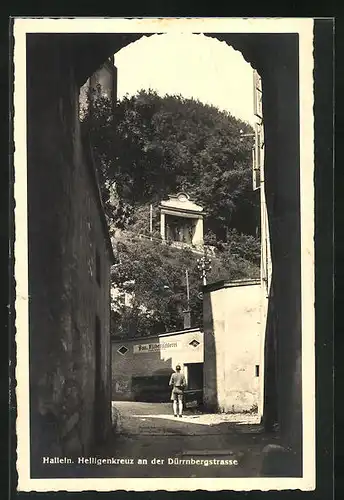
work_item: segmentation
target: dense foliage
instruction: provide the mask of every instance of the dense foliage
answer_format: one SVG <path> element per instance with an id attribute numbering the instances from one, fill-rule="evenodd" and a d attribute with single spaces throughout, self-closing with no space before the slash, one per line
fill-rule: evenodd
<path id="1" fill-rule="evenodd" d="M 158 241 L 160 237 L 158 203 L 169 194 L 185 191 L 205 209 L 205 242 L 213 247 L 212 268 L 207 280 L 250 278 L 259 276 L 260 243 L 256 236 L 259 214 L 257 193 L 253 192 L 251 179 L 252 137 L 241 138 L 240 130 L 247 134 L 254 132 L 249 125 L 218 109 L 180 96 L 161 97 L 152 91 L 141 91 L 136 96 L 126 97 L 113 109 L 108 100 L 99 94 L 81 124 L 90 135 L 97 165 L 106 213 L 112 229 L 122 230 L 122 241 L 117 247 L 119 265 L 114 268 L 112 275 L 113 286 L 132 295 L 132 307 L 119 306 L 113 316 L 113 330 L 118 335 L 140 335 L 183 328 L 183 310 L 186 306 L 185 269 L 189 271 L 190 299 L 193 324 L 200 324 L 202 319 L 201 282 L 196 261 L 200 256 L 188 250 L 177 250 Z M 149 235 L 149 206 L 153 205 L 153 240 L 137 239 L 137 235 Z"/>
<path id="2" fill-rule="evenodd" d="M 178 96 L 159 97 L 154 91 L 141 91 L 136 95 L 118 102 L 114 114 L 107 98 L 99 96 L 96 100 L 92 112 L 85 117 L 84 124 L 90 131 L 97 161 L 103 178 L 104 196 L 110 206 L 108 211 L 115 225 L 122 228 L 129 228 L 136 210 L 143 204 L 158 202 L 169 194 L 184 191 L 204 207 L 207 215 L 205 230 L 213 232 L 219 240 L 228 241 L 228 231 L 233 227 L 241 233 L 254 234 L 258 223 L 258 196 L 252 189 L 251 167 L 253 137 L 240 137 L 240 130 L 247 134 L 253 132 L 251 126 L 235 118 L 227 112 L 223 112 L 212 106 Z M 112 203 L 110 197 L 112 185 Z"/>
<path id="3" fill-rule="evenodd" d="M 112 270 L 112 283 L 118 289 L 129 294 L 132 300 L 131 307 L 119 306 L 113 316 L 113 325 L 112 331 L 118 336 L 126 336 L 145 335 L 183 328 L 183 312 L 187 307 L 186 276 L 188 270 L 188 277 L 192 326 L 201 325 L 202 321 L 202 282 L 196 261 L 202 256 L 186 248 L 182 249 L 177 249 L 169 245 L 143 238 L 139 238 L 132 233 L 126 233 L 124 239 L 118 243 L 119 264 Z M 211 256 L 211 268 L 207 277 L 209 282 L 225 279 L 230 280 L 259 277 L 259 267 L 239 254 L 232 254 L 227 251 L 220 251 Z"/>

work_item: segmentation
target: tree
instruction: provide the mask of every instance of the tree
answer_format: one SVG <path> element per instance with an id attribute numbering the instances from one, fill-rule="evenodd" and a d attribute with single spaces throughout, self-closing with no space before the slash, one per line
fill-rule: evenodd
<path id="1" fill-rule="evenodd" d="M 247 134 L 252 132 L 250 125 L 234 118 L 231 114 L 191 99 L 175 96 L 160 97 L 153 91 L 141 91 L 136 95 L 118 102 L 114 114 L 109 100 L 98 93 L 82 122 L 82 126 L 90 136 L 98 171 L 104 204 L 110 227 L 122 229 L 122 237 L 117 235 L 119 264 L 112 272 L 112 286 L 119 291 L 129 293 L 132 298 L 131 307 L 119 305 L 112 315 L 112 333 L 121 336 L 140 336 L 183 328 L 183 311 L 187 307 L 185 273 L 188 269 L 190 292 L 190 304 L 193 326 L 202 324 L 201 281 L 197 264 L 198 255 L 186 249 L 180 250 L 161 242 L 158 205 L 168 194 L 185 191 L 205 209 L 206 243 L 214 247 L 215 253 L 212 257 L 212 267 L 207 279 L 211 281 L 259 277 L 260 242 L 254 235 L 259 212 L 257 195 L 251 189 L 251 151 L 253 142 L 251 137 L 241 138 L 240 130 Z M 153 235 L 149 232 L 150 204 L 153 206 Z"/>
<path id="2" fill-rule="evenodd" d="M 193 326 L 202 325 L 202 299 L 200 295 L 202 288 L 202 283 L 197 264 L 197 259 L 201 256 L 186 248 L 178 250 L 172 246 L 147 239 L 141 239 L 132 233 L 126 233 L 125 238 L 118 243 L 118 252 L 119 264 L 113 270 L 111 279 L 113 287 L 132 295 L 132 303 L 130 307 L 122 306 L 118 312 L 113 324 L 113 334 L 120 336 L 139 336 L 170 331 L 183 328 L 183 312 L 187 306 L 186 281 L 185 270 L 188 270 L 190 295 L 190 307 Z M 245 278 L 259 277 L 259 267 L 241 256 L 235 256 L 225 250 L 212 256 L 212 267 L 208 277 L 209 281 L 226 280 Z"/>
<path id="3" fill-rule="evenodd" d="M 137 95 L 123 98 L 117 105 L 114 116 L 109 101 L 104 97 L 98 96 L 91 111 L 84 119 L 83 126 L 88 128 L 101 174 L 105 203 L 109 208 L 113 223 L 123 228 L 129 228 L 133 221 L 132 217 L 137 209 L 145 204 L 157 202 L 171 193 L 185 190 L 199 203 L 203 205 L 207 214 L 206 228 L 212 231 L 218 239 L 227 241 L 229 229 L 235 228 L 240 232 L 254 234 L 257 226 L 258 201 L 256 193 L 252 191 L 251 181 L 252 137 L 241 138 L 240 129 L 249 134 L 253 131 L 249 124 L 235 118 L 231 114 L 192 99 L 186 99 L 180 96 L 169 96 L 161 97 L 154 91 L 140 91 Z M 110 202 L 109 185 L 116 192 L 115 202 Z"/>

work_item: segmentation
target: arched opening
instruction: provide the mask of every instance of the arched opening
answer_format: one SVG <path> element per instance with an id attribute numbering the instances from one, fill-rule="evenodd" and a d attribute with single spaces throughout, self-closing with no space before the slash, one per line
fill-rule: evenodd
<path id="1" fill-rule="evenodd" d="M 263 354 L 259 344 L 263 341 L 265 330 L 265 289 L 262 303 L 259 292 L 259 262 L 255 269 L 252 264 L 245 275 L 241 261 L 229 266 L 223 257 L 230 241 L 235 252 L 229 229 L 239 230 L 246 235 L 247 227 L 254 235 L 259 217 L 259 198 L 260 180 L 255 177 L 252 185 L 251 146 L 255 144 L 256 156 L 256 173 L 261 169 L 257 167 L 263 156 L 258 125 L 262 120 L 261 101 L 261 87 L 256 91 L 260 93 L 254 110 L 253 74 L 252 67 L 243 59 L 242 54 L 215 38 L 192 34 L 160 34 L 142 38 L 130 44 L 115 54 L 118 81 L 117 86 L 119 98 L 136 95 L 142 89 L 159 91 L 159 95 L 181 95 L 185 99 L 199 99 L 201 103 L 215 106 L 220 112 L 229 111 L 234 118 L 244 120 L 232 134 L 241 144 L 248 139 L 246 167 L 248 171 L 247 191 L 243 195 L 256 202 L 250 214 L 248 203 L 240 214 L 235 213 L 224 225 L 221 221 L 231 210 L 230 203 L 226 206 L 226 193 L 220 199 L 221 213 L 217 224 L 208 216 L 216 202 L 214 194 L 209 201 L 204 195 L 195 200 L 201 205 L 193 205 L 186 193 L 179 193 L 175 196 L 169 196 L 169 201 L 161 201 L 161 214 L 160 223 L 163 241 L 170 240 L 174 248 L 198 247 L 199 252 L 209 253 L 212 267 L 211 271 L 204 269 L 204 282 L 213 284 L 220 281 L 236 282 L 236 288 L 224 292 L 232 295 L 227 302 L 226 314 L 227 328 L 225 363 L 220 362 L 221 357 L 210 349 L 221 344 L 218 337 L 225 332 L 216 332 L 217 342 L 205 346 L 205 367 L 209 366 L 209 359 L 216 359 L 215 394 L 205 394 L 207 405 L 226 411 L 249 411 L 256 407 L 261 415 L 262 408 L 263 377 L 256 376 L 255 365 L 263 367 Z M 202 176 L 210 184 L 220 160 L 224 172 L 234 170 L 231 157 L 220 158 L 214 147 L 211 160 L 216 166 Z M 195 311 L 194 300 L 189 306 L 193 326 L 203 326 L 202 299 L 196 297 L 200 311 Z M 123 369 L 117 361 L 117 346 L 113 358 L 113 378 L 123 377 Z M 246 287 L 241 314 L 233 314 L 229 306 L 235 309 L 241 301 L 238 285 Z M 184 311 L 180 311 L 180 324 L 173 324 L 170 328 L 161 325 L 159 333 L 182 329 Z M 243 370 L 237 387 L 232 384 L 235 374 L 227 367 L 239 365 Z M 176 191 L 183 188 L 189 193 L 200 181 L 193 171 L 191 185 L 178 185 Z M 193 153 L 193 164 L 197 163 L 198 154 L 204 163 L 210 152 L 205 149 Z M 207 232 L 209 227 L 214 230 L 212 245 L 203 244 L 203 224 L 206 242 L 210 240 Z M 213 376 L 205 368 L 205 380 L 201 387 L 210 387 Z M 201 293 L 202 277 L 197 274 L 198 289 L 192 286 L 191 294 Z M 247 309 L 251 311 L 252 323 L 248 326 L 244 316 Z M 235 127 L 229 120 L 227 126 L 221 129 L 223 134 Z M 216 311 L 212 311 L 212 317 L 222 314 L 224 309 L 216 307 Z M 197 209 L 202 210 L 201 204 L 206 214 L 201 218 L 197 218 Z M 209 136 L 215 137 L 217 129 L 215 125 L 210 131 Z M 214 110 L 209 108 L 207 115 L 210 122 Z M 224 389 L 231 383 L 231 391 L 226 395 Z M 214 335 L 214 319 L 211 330 L 206 335 Z M 114 332 L 118 331 L 122 334 L 123 328 L 114 326 Z M 189 266 L 189 283 L 194 279 Z M 180 108 L 174 107 L 174 115 L 180 114 Z M 152 334 L 153 327 L 147 327 L 147 335 Z M 185 115 L 190 124 L 196 119 Z M 230 183 L 230 176 L 220 184 Z M 233 344 L 240 344 L 241 348 L 233 349 Z M 165 187 L 169 180 L 163 175 Z M 181 264 L 179 273 L 184 274 L 184 269 Z M 144 102 L 145 96 L 140 95 L 140 102 Z M 146 366 L 146 374 L 153 368 Z M 252 288 L 256 293 L 246 293 Z M 201 169 L 202 165 L 199 161 L 197 169 Z M 145 265 L 140 261 L 138 269 Z M 210 142 L 208 135 L 204 143 Z M 247 279 L 254 281 L 248 285 Z M 256 244 L 260 251 L 258 238 Z M 128 377 L 132 376 L 130 367 Z M 249 122 L 250 129 L 244 121 Z"/>
<path id="2" fill-rule="evenodd" d="M 262 294 L 259 285 L 260 238 L 256 237 L 260 218 L 259 195 L 262 181 L 258 174 L 263 170 L 262 103 L 260 78 L 238 52 L 224 42 L 203 35 L 170 33 L 144 37 L 120 50 L 114 57 L 117 79 L 117 107 L 114 113 L 115 129 L 112 136 L 125 136 L 112 148 L 112 158 L 117 156 L 116 166 L 108 168 L 122 173 L 118 176 L 114 173 L 113 198 L 129 205 L 135 219 L 139 212 L 139 223 L 109 221 L 116 242 L 128 249 L 127 241 L 134 241 L 138 236 L 166 244 L 175 250 L 168 255 L 168 248 L 156 246 L 154 251 L 163 257 L 153 270 L 146 257 L 151 250 L 144 244 L 135 270 L 126 252 L 119 253 L 113 276 L 113 341 L 113 370 L 114 388 L 119 387 L 118 380 L 126 376 L 129 382 L 136 375 L 153 376 L 153 363 L 147 364 L 142 356 L 133 368 L 128 363 L 124 368 L 117 344 L 127 338 L 148 336 L 180 330 L 185 324 L 187 308 L 190 315 L 189 327 L 202 327 L 205 322 L 202 299 L 202 284 L 220 282 L 224 293 L 229 295 L 225 306 L 213 306 L 211 331 L 206 330 L 205 337 L 214 335 L 217 340 L 204 346 L 205 381 L 202 385 L 207 406 L 226 412 L 257 411 L 261 416 L 263 403 L 263 378 L 256 375 L 255 366 L 264 367 L 263 345 L 266 319 L 266 297 L 269 286 L 264 266 L 264 289 Z M 104 165 L 104 149 L 100 143 L 98 129 L 103 123 L 106 103 L 95 97 L 90 104 L 97 127 L 89 117 L 83 118 L 83 125 L 94 131 L 94 143 L 100 164 Z M 145 214 L 144 203 L 149 202 L 151 210 L 157 199 L 157 234 L 149 233 L 148 204 Z M 161 283 L 161 291 L 157 286 L 158 281 L 173 273 L 176 267 L 182 277 L 188 272 L 187 285 L 191 300 L 186 298 L 185 285 L 177 277 Z M 117 301 L 120 291 L 129 298 L 129 288 L 135 292 L 135 300 L 125 307 Z M 128 141 L 128 135 L 140 138 L 146 144 L 140 150 L 138 162 L 137 145 Z M 167 152 L 172 148 L 172 157 L 157 151 L 157 162 L 153 153 L 159 140 Z M 215 327 L 217 315 L 226 315 L 226 329 Z M 190 250 L 197 255 L 186 264 L 182 249 Z M 134 287 L 128 280 L 121 282 L 124 268 L 130 273 Z M 152 281 L 141 279 L 143 268 L 150 271 Z M 242 240 L 255 254 L 251 257 L 244 253 Z M 130 254 L 140 255 L 139 239 Z M 170 290 L 170 302 L 166 303 L 163 287 Z M 233 371 L 232 366 L 241 366 L 241 377 Z M 222 281 L 236 285 L 230 290 L 223 286 Z M 125 397 L 114 389 L 113 399 Z M 209 265 L 201 269 L 203 254 Z M 108 145 L 112 138 L 105 139 L 105 130 L 101 140 Z M 107 89 L 100 84 L 101 93 L 106 96 Z M 209 364 L 210 360 L 216 360 L 214 371 Z M 180 304 L 180 295 L 185 296 L 185 304 Z M 187 351 L 181 355 L 187 365 Z M 269 261 L 266 251 L 261 262 Z M 170 258 L 173 262 L 172 269 L 167 268 Z M 269 241 L 264 237 L 264 252 Z M 135 178 L 135 171 L 139 166 L 139 177 Z M 225 342 L 219 342 L 222 335 L 226 336 Z M 221 343 L 223 352 L 216 353 Z M 214 393 L 207 389 L 214 384 Z M 103 68 L 96 72 L 102 77 Z"/>

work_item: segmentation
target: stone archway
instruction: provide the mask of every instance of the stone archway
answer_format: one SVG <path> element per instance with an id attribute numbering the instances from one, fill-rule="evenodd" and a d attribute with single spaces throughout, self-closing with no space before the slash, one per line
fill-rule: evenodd
<path id="1" fill-rule="evenodd" d="M 272 356 L 276 367 L 276 392 L 267 383 L 266 392 L 267 412 L 278 413 L 283 444 L 295 453 L 292 474 L 301 476 L 302 408 L 301 379 L 301 292 L 300 187 L 298 55 L 298 37 L 294 34 L 207 34 L 227 43 L 242 53 L 244 57 L 261 75 L 263 84 L 263 104 L 266 146 L 265 171 L 267 208 L 268 208 L 273 269 L 273 321 L 268 322 L 267 340 L 272 339 L 275 351 L 267 350 L 267 356 Z M 48 269 L 53 254 L 63 268 L 61 245 L 68 245 L 68 231 L 58 211 L 70 203 L 68 188 L 80 142 L 77 107 L 78 89 L 106 58 L 125 46 L 141 37 L 143 33 L 133 34 L 37 34 L 28 36 L 27 45 L 28 149 L 28 166 L 29 174 L 28 195 L 32 202 L 29 207 L 29 219 L 31 239 L 29 243 L 30 261 L 30 279 L 42 288 L 35 293 L 40 298 L 32 310 L 32 353 L 31 366 L 38 366 L 35 345 L 40 352 L 58 348 L 56 339 L 46 333 L 51 320 L 43 314 L 47 291 L 58 298 L 62 288 L 60 268 L 44 274 L 41 269 Z M 52 253 L 47 261 L 41 250 L 47 237 L 51 243 Z M 53 230 L 45 208 L 49 206 L 56 216 Z M 33 383 L 37 374 L 33 369 L 31 375 Z M 274 406 L 276 393 L 282 396 Z M 50 189 L 53 174 L 56 183 Z M 44 360 L 38 368 L 44 371 Z"/>

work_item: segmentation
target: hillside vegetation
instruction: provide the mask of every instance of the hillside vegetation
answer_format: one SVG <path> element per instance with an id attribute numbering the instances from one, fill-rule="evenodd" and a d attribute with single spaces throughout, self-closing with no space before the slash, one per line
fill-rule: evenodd
<path id="1" fill-rule="evenodd" d="M 212 267 L 207 281 L 259 277 L 260 242 L 257 237 L 259 221 L 259 201 L 257 193 L 252 190 L 251 164 L 252 160 L 252 137 L 240 137 L 240 130 L 247 134 L 253 132 L 251 126 L 214 107 L 180 96 L 160 96 L 152 91 L 141 91 L 136 95 L 118 102 L 114 112 L 108 100 L 98 95 L 92 111 L 84 119 L 82 127 L 88 131 L 94 151 L 106 213 L 113 233 L 119 230 L 117 254 L 120 264 L 113 269 L 112 282 L 115 287 L 134 294 L 131 308 L 117 308 L 113 328 L 117 335 L 140 335 L 182 327 L 186 296 L 185 269 L 189 271 L 190 291 L 190 303 L 192 310 L 193 324 L 201 324 L 201 300 L 199 294 L 202 285 L 197 267 L 197 255 L 189 250 L 178 250 L 160 243 L 158 203 L 169 194 L 185 191 L 205 209 L 205 242 L 213 246 Z M 149 234 L 149 205 L 153 204 L 153 241 L 137 237 Z"/>

